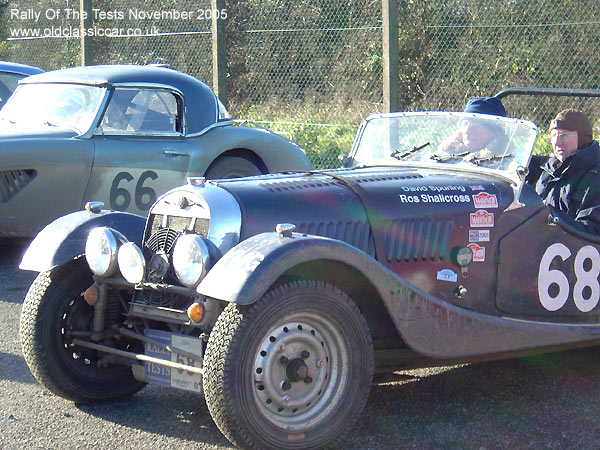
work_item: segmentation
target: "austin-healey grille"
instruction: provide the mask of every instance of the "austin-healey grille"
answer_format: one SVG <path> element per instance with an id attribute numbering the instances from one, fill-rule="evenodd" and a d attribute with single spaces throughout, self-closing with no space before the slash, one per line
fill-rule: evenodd
<path id="1" fill-rule="evenodd" d="M 31 169 L 29 170 L 12 170 L 0 171 L 0 202 L 5 203 L 25 187 L 36 175 L 36 171 Z"/>

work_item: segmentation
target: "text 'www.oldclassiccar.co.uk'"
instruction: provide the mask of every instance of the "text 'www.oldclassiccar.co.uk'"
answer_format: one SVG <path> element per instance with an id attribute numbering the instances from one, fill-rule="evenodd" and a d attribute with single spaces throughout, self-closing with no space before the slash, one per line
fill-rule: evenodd
<path id="1" fill-rule="evenodd" d="M 154 35 L 170 31 L 155 25 L 152 21 L 164 23 L 185 21 L 192 25 L 196 21 L 202 21 L 227 18 L 227 9 L 203 9 L 183 10 L 173 9 L 157 10 L 134 8 L 105 10 L 98 8 L 92 8 L 89 12 L 71 8 L 50 8 L 38 10 L 34 8 L 21 9 L 17 8 L 11 8 L 8 15 L 9 19 L 9 38 L 69 37 L 82 37 L 89 36 L 110 37 Z M 110 25 L 95 24 L 87 27 L 81 27 L 80 22 L 88 19 L 92 21 L 110 21 Z M 121 21 L 127 22 L 127 26 L 121 26 Z"/>

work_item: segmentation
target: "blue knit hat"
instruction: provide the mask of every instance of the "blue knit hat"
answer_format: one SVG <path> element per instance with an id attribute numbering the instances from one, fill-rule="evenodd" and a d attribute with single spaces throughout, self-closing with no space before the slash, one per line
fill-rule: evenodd
<path id="1" fill-rule="evenodd" d="M 463 112 L 484 114 L 500 116 L 505 117 L 507 116 L 506 111 L 500 99 L 496 97 L 477 97 L 469 99 L 465 108 Z"/>

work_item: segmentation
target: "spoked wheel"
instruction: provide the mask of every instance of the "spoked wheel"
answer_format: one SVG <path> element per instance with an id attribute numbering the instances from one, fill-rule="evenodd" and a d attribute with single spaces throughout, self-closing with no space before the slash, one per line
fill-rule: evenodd
<path id="1" fill-rule="evenodd" d="M 83 260 L 77 260 L 38 275 L 29 290 L 23 305 L 20 324 L 20 339 L 24 357 L 34 377 L 45 387 L 57 395 L 81 403 L 90 403 L 132 395 L 145 385 L 134 378 L 130 367 L 118 366 L 100 367 L 98 363 L 98 353 L 92 350 L 70 345 L 73 338 L 90 331 L 94 309 L 84 301 L 81 295 L 84 290 L 92 284 L 91 274 Z"/>
<path id="2" fill-rule="evenodd" d="M 369 392 L 373 370 L 373 348 L 366 322 L 356 306 L 346 294 L 331 285 L 314 281 L 303 281 L 289 283 L 273 289 L 254 305 L 244 306 L 230 304 L 219 318 L 210 336 L 204 361 L 204 389 L 208 407 L 215 422 L 228 439 L 241 448 L 304 449 L 320 447 L 338 436 L 351 425 L 361 412 Z"/>

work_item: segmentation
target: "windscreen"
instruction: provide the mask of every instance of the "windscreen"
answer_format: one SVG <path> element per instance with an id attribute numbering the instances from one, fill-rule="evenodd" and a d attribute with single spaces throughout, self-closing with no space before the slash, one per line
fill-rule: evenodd
<path id="1" fill-rule="evenodd" d="M 537 134 L 537 127 L 531 122 L 488 115 L 459 113 L 400 113 L 370 116 L 359 131 L 353 154 L 356 165 L 388 165 L 447 164 L 467 168 L 485 168 L 503 172 L 512 178 L 517 177 L 517 167 L 527 167 Z"/>

